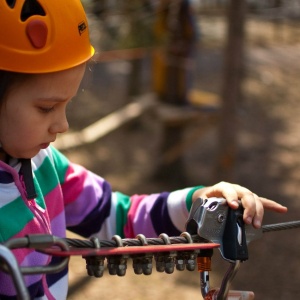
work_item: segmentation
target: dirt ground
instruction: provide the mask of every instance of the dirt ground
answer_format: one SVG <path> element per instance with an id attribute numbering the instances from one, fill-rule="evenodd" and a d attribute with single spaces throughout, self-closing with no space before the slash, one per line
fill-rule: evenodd
<path id="1" fill-rule="evenodd" d="M 276 28 L 274 24 L 258 21 L 250 21 L 247 27 L 249 37 L 246 50 L 246 71 L 244 85 L 244 96 L 238 107 L 239 118 L 237 126 L 239 151 L 234 169 L 237 183 L 244 185 L 259 194 L 277 201 L 288 206 L 289 211 L 285 216 L 266 212 L 264 224 L 276 223 L 300 219 L 300 202 L 298 189 L 300 181 L 300 107 L 299 103 L 300 45 L 298 27 L 284 24 Z M 217 146 L 217 134 L 215 125 L 209 128 L 195 139 L 193 144 L 183 153 L 185 182 L 159 181 L 154 176 L 159 155 L 159 146 L 162 137 L 161 126 L 156 117 L 149 113 L 144 115 L 138 122 L 128 125 L 93 143 L 64 151 L 72 160 L 82 164 L 110 181 L 114 189 L 130 194 L 137 193 L 147 193 L 201 184 L 213 184 L 212 174 Z M 300 295 L 300 261 L 299 250 L 300 246 L 299 229 L 264 234 L 263 238 L 249 245 L 250 258 L 241 267 L 233 283 L 232 289 L 255 291 L 256 299 L 272 300 L 297 299 Z M 86 277 L 84 260 L 80 258 L 71 258 L 70 271 L 70 293 L 68 299 L 135 300 L 201 299 L 199 288 L 199 275 L 195 272 L 176 272 L 171 275 L 157 273 L 154 269 L 152 276 L 134 275 L 129 262 L 126 276 L 120 278 L 106 274 L 100 279 Z M 70 122 L 71 130 L 79 130 L 128 103 L 126 85 L 131 64 L 125 60 L 95 65 L 78 96 L 70 110 Z M 209 40 L 224 30 L 223 19 L 203 18 L 201 22 L 203 34 L 210 43 L 201 45 L 197 58 L 194 88 L 218 94 L 220 88 L 222 64 L 222 46 L 219 39 Z M 218 286 L 228 264 L 221 259 L 219 254 L 216 250 L 213 257 L 213 270 L 211 274 L 211 286 Z M 151 67 L 151 60 L 145 59 L 141 76 L 145 94 L 152 91 L 149 82 L 149 71 Z M 198 122 L 191 124 L 190 129 L 199 126 Z"/>

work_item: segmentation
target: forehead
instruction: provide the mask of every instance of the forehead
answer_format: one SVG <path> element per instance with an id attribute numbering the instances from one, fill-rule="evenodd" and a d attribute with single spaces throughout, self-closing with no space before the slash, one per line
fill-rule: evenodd
<path id="1" fill-rule="evenodd" d="M 32 97 L 61 98 L 69 98 L 74 96 L 77 92 L 80 83 L 85 71 L 85 65 L 81 65 L 76 67 L 62 71 L 50 73 L 40 74 L 28 74 L 18 77 L 12 85 L 10 93 L 22 93 L 28 95 Z"/>
<path id="2" fill-rule="evenodd" d="M 50 73 L 39 74 L 35 74 L 33 75 L 28 77 L 27 82 L 27 84 L 38 84 L 46 86 L 53 84 L 58 84 L 62 82 L 66 82 L 70 81 L 75 83 L 79 80 L 81 80 L 85 70 L 85 65 L 81 65 L 67 70 L 66 70 Z"/>

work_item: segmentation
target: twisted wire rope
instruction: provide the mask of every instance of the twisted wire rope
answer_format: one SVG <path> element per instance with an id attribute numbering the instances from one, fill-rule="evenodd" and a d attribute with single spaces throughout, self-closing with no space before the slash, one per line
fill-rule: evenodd
<path id="1" fill-rule="evenodd" d="M 288 222 L 280 223 L 275 224 L 263 225 L 261 229 L 263 233 L 267 233 L 267 232 L 287 230 L 291 229 L 300 228 L 300 221 L 292 221 Z M 95 242 L 91 240 L 85 240 L 69 238 L 64 239 L 69 246 L 79 248 L 95 248 Z M 122 246 L 144 246 L 143 242 L 139 239 L 136 238 L 132 239 L 126 238 L 128 239 L 121 239 Z M 168 237 L 170 244 L 184 244 L 189 243 L 188 239 L 182 235 L 177 237 Z M 120 246 L 116 240 L 112 239 L 113 240 L 98 240 L 98 244 L 100 247 L 116 247 Z M 146 238 L 147 244 L 150 245 L 165 245 L 166 241 L 162 238 Z M 204 243 L 208 241 L 202 238 L 197 235 L 192 235 L 191 238 L 193 243 Z"/>
<path id="2" fill-rule="evenodd" d="M 69 244 L 67 245 L 78 248 L 95 248 L 95 245 L 93 241 L 89 240 L 74 239 L 66 238 L 67 239 L 63 239 Z M 143 246 L 143 244 L 141 240 L 137 239 L 122 239 L 122 242 L 123 246 Z M 169 237 L 169 240 L 171 244 L 185 244 L 190 242 L 184 237 L 179 236 L 177 237 Z M 166 244 L 164 240 L 165 239 L 159 238 L 146 238 L 148 245 L 164 245 Z M 99 240 L 100 244 L 100 247 L 118 247 L 118 243 L 114 240 Z M 203 239 L 196 235 L 192 235 L 194 236 L 191 236 L 193 242 L 199 242 L 197 243 L 204 242 L 208 242 L 204 239 Z"/>

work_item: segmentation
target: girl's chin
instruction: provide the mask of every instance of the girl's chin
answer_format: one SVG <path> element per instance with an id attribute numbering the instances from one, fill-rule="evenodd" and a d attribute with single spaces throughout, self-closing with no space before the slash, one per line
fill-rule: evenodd
<path id="1" fill-rule="evenodd" d="M 37 155 L 40 151 L 41 150 L 42 150 L 40 147 L 39 149 L 31 151 L 29 151 L 26 153 L 22 153 L 21 155 L 17 156 L 12 156 L 20 159 L 31 159 Z"/>
<path id="2" fill-rule="evenodd" d="M 48 143 L 44 143 L 33 149 L 26 151 L 20 151 L 19 153 L 11 151 L 8 152 L 4 150 L 3 153 L 5 156 L 6 157 L 5 153 L 9 155 L 11 157 L 19 159 L 30 159 L 37 155 L 41 150 L 48 148 L 50 144 Z M 0 160 L 2 160 L 1 158 L 0 156 Z"/>

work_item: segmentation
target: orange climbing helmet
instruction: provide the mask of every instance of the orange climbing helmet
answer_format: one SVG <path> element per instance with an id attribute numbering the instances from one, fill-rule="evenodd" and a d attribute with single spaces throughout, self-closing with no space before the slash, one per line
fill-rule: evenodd
<path id="1" fill-rule="evenodd" d="M 12 71 L 23 73 L 45 73 L 63 70 L 70 68 L 85 62 L 93 56 L 94 50 L 90 43 L 87 19 L 80 0 L 0 0 L 0 70 Z"/>

